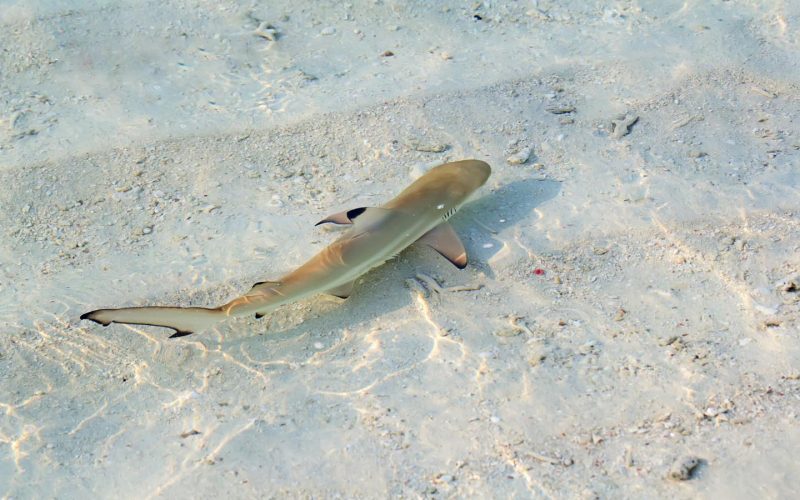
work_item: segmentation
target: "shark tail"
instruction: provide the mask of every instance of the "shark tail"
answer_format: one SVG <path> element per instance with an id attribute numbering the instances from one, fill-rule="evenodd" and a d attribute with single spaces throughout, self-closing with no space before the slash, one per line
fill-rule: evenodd
<path id="1" fill-rule="evenodd" d="M 133 307 L 131 308 L 109 309 L 99 309 L 81 315 L 80 319 L 87 319 L 105 326 L 114 323 L 145 325 L 164 327 L 174 329 L 175 333 L 170 338 L 181 337 L 205 330 L 222 321 L 227 317 L 224 311 L 219 308 L 212 309 L 195 307 Z"/>

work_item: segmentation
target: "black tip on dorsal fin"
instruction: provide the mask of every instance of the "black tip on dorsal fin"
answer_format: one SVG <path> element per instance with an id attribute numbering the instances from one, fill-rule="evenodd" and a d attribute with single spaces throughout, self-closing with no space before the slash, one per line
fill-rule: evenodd
<path id="1" fill-rule="evenodd" d="M 367 210 L 367 207 L 357 207 L 359 208 L 352 209 L 348 211 L 347 212 L 347 217 L 352 221 Z"/>
<path id="2" fill-rule="evenodd" d="M 360 207 L 333 214 L 332 214 L 315 224 L 315 227 L 325 223 L 333 223 L 343 225 L 352 224 L 355 219 L 366 211 L 369 207 Z"/>
<path id="3" fill-rule="evenodd" d="M 260 319 L 266 315 L 262 313 L 255 313 L 255 317 L 256 319 Z"/>

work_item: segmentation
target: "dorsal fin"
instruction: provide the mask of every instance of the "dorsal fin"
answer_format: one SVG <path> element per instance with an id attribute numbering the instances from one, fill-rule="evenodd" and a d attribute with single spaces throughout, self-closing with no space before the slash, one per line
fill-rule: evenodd
<path id="1" fill-rule="evenodd" d="M 462 242 L 449 223 L 445 222 L 437 226 L 421 237 L 418 241 L 428 245 L 439 253 L 460 269 L 465 268 L 468 262 L 467 254 Z"/>
<path id="2" fill-rule="evenodd" d="M 314 225 L 318 226 L 325 223 L 346 224 L 353 224 L 354 220 L 368 210 L 373 209 L 370 207 L 360 207 L 348 210 L 329 215 Z"/>

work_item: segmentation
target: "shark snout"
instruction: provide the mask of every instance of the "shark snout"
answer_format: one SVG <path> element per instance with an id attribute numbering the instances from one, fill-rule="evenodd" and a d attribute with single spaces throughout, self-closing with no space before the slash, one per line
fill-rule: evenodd
<path id="1" fill-rule="evenodd" d="M 457 198 L 463 198 L 468 197 L 485 183 L 491 174 L 491 167 L 485 162 L 478 160 L 464 160 L 452 164 L 457 170 L 458 173 L 454 182 L 447 187 L 451 190 L 452 195 Z"/>
<path id="2" fill-rule="evenodd" d="M 476 184 L 475 189 L 483 185 L 488 179 L 491 174 L 491 168 L 488 163 L 478 160 L 466 160 L 464 168 L 469 171 L 469 176 Z"/>

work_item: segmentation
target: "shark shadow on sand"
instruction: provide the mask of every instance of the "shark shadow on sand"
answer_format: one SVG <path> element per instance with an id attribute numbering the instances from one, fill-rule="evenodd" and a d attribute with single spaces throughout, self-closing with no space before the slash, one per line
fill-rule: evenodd
<path id="1" fill-rule="evenodd" d="M 221 342 L 226 348 L 251 341 L 263 341 L 262 335 L 276 336 L 284 339 L 295 338 L 304 335 L 313 336 L 371 322 L 375 319 L 409 306 L 412 299 L 404 282 L 421 271 L 434 272 L 444 278 L 449 284 L 468 282 L 477 269 L 492 277 L 492 270 L 485 262 L 501 249 L 502 243 L 481 224 L 495 230 L 502 229 L 496 222 L 504 219 L 503 228 L 513 227 L 527 220 L 535 208 L 557 196 L 561 189 L 561 183 L 556 181 L 527 179 L 511 182 L 463 206 L 458 217 L 450 221 L 457 233 L 461 236 L 471 262 L 464 271 L 456 269 L 430 249 L 420 245 L 413 245 L 390 263 L 366 274 L 361 278 L 351 297 L 334 307 L 325 307 L 326 312 L 309 312 L 302 322 L 285 326 L 270 324 L 256 337 L 244 336 Z M 492 242 L 493 246 L 487 250 L 482 247 L 487 242 Z"/>

